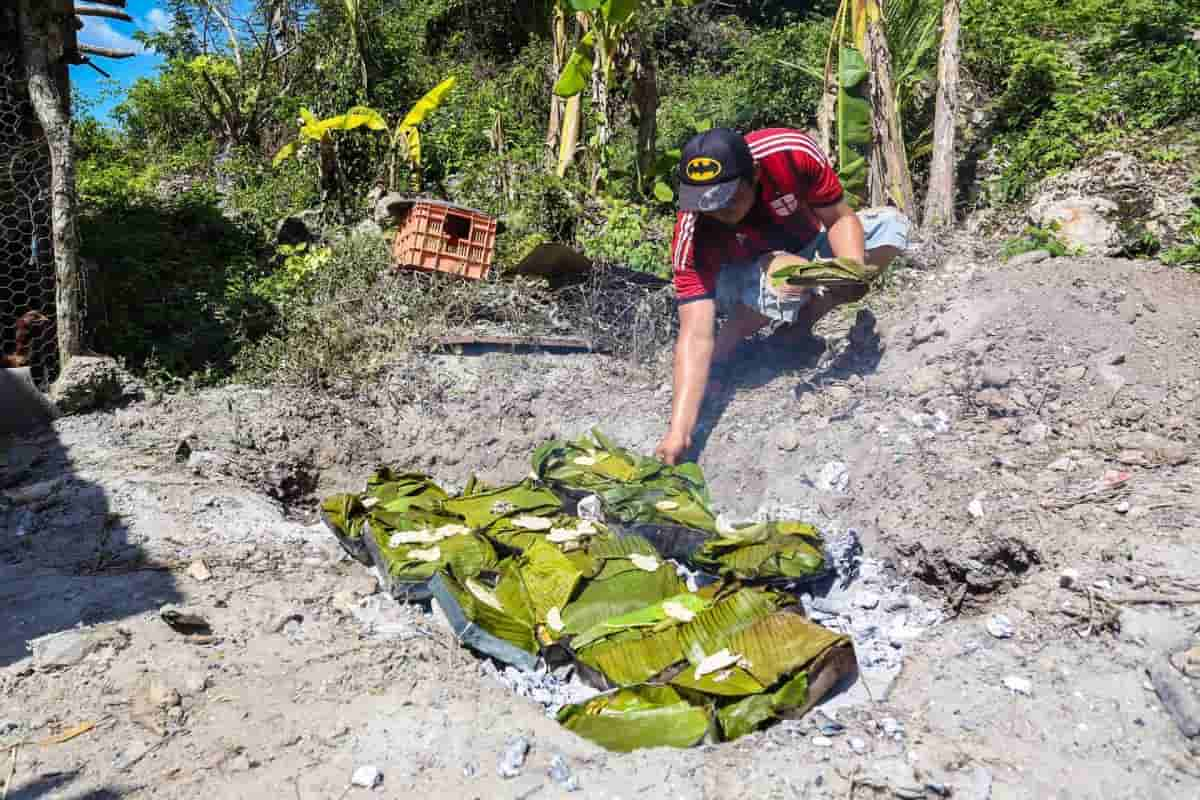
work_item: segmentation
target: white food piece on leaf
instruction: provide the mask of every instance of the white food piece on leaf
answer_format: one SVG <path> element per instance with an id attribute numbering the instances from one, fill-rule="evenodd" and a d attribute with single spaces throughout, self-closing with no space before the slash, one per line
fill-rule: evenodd
<path id="1" fill-rule="evenodd" d="M 487 587 L 475 579 L 469 577 L 465 583 L 468 590 L 479 600 L 499 611 L 504 611 L 503 606 L 494 593 Z"/>
<path id="2" fill-rule="evenodd" d="M 447 538 L 453 536 L 466 534 L 470 532 L 470 527 L 459 524 L 448 524 L 439 527 L 434 531 L 443 538 Z"/>
<path id="3" fill-rule="evenodd" d="M 649 572 L 654 572 L 658 570 L 660 563 L 658 559 L 654 557 L 635 553 L 630 555 L 630 561 L 637 567 L 642 570 Z"/>
<path id="4" fill-rule="evenodd" d="M 592 534 L 597 533 L 597 529 L 594 523 L 590 520 L 584 519 L 580 519 L 576 524 L 576 530 L 581 534 Z"/>
<path id="5" fill-rule="evenodd" d="M 445 537 L 439 536 L 435 531 L 427 529 L 407 531 L 400 531 L 392 534 L 389 538 L 388 543 L 389 547 L 396 548 L 404 545 L 419 544 L 432 544 Z"/>
<path id="6" fill-rule="evenodd" d="M 699 678 L 711 673 L 726 669 L 737 664 L 742 656 L 732 653 L 726 648 L 725 648 L 702 659 L 695 669 L 695 676 Z"/>
<path id="7" fill-rule="evenodd" d="M 551 529 L 553 525 L 553 521 L 547 518 L 528 515 L 513 518 L 512 523 L 516 526 L 528 530 L 538 531 Z"/>
<path id="8" fill-rule="evenodd" d="M 655 503 L 655 508 L 660 511 L 671 511 L 679 509 L 679 503 L 669 500 L 663 500 Z"/>
<path id="9" fill-rule="evenodd" d="M 583 535 L 582 531 L 565 528 L 552 528 L 546 537 L 549 542 L 556 543 L 564 543 L 577 540 Z"/>
<path id="10" fill-rule="evenodd" d="M 415 549 L 411 550 L 406 554 L 409 560 L 425 562 L 434 562 L 440 560 L 442 556 L 439 546 L 434 546 L 427 549 Z"/>
<path id="11" fill-rule="evenodd" d="M 578 456 L 572 460 L 572 463 L 582 466 L 593 466 L 597 463 L 597 459 L 591 456 Z"/>
<path id="12" fill-rule="evenodd" d="M 362 506 L 367 509 L 371 508 L 378 504 L 380 501 L 378 497 L 370 496 L 368 497 L 364 497 L 361 501 Z"/>
<path id="13" fill-rule="evenodd" d="M 561 632 L 565 626 L 561 616 L 560 608 L 556 606 L 549 609 L 547 616 L 547 623 L 550 628 L 556 632 Z"/>
<path id="14" fill-rule="evenodd" d="M 665 614 L 674 619 L 684 622 L 690 622 L 695 616 L 695 612 L 680 603 L 673 601 L 665 601 L 662 607 Z"/>

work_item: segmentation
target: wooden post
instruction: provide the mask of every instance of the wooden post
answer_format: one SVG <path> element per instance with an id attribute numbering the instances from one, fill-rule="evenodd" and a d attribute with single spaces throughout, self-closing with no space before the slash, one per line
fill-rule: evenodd
<path id="1" fill-rule="evenodd" d="M 18 17 L 30 99 L 47 141 L 51 162 L 52 236 L 56 273 L 56 323 L 61 360 L 64 365 L 71 356 L 82 353 L 82 309 L 81 305 L 74 166 L 71 145 L 71 126 L 69 112 L 69 96 L 56 78 L 57 66 L 64 69 L 60 20 L 69 19 L 70 2 L 62 0 L 46 3 L 41 0 L 18 0 Z M 51 48 L 52 40 L 59 44 L 53 53 Z"/>
<path id="2" fill-rule="evenodd" d="M 884 205 L 890 200 L 904 215 L 914 215 L 916 211 L 914 193 L 892 75 L 890 51 L 885 36 L 881 16 L 869 22 L 867 28 L 867 57 L 871 72 L 872 104 L 872 152 L 870 158 L 872 183 L 870 191 L 872 205 Z"/>
<path id="3" fill-rule="evenodd" d="M 923 225 L 932 229 L 952 224 L 954 220 L 954 202 L 956 194 L 955 143 L 957 118 L 959 107 L 959 56 L 960 0 L 945 0 L 943 14 L 943 33 L 939 58 L 938 79 L 929 185 L 925 203 Z"/>

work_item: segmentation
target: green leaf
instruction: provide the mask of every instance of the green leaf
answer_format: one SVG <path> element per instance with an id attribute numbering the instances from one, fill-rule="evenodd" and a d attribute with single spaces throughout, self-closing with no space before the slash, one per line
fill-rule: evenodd
<path id="1" fill-rule="evenodd" d="M 573 12 L 591 12 L 600 8 L 607 0 L 565 0 L 566 4 Z"/>
<path id="2" fill-rule="evenodd" d="M 755 588 L 745 588 L 725 597 L 682 627 L 680 632 L 687 658 L 693 665 L 697 665 L 706 657 L 725 649 L 732 649 L 731 642 L 734 636 L 779 609 L 785 601 L 776 592 Z"/>
<path id="3" fill-rule="evenodd" d="M 597 641 L 632 628 L 653 627 L 673 618 L 668 615 L 665 604 L 673 603 L 697 615 L 709 606 L 709 602 L 697 594 L 685 592 L 633 612 L 608 619 L 590 628 L 572 639 L 572 648 L 578 651 Z"/>
<path id="4" fill-rule="evenodd" d="M 593 69 L 594 53 L 594 33 L 590 31 L 580 39 L 569 57 L 554 87 L 554 93 L 561 97 L 567 98 L 581 93 L 590 85 L 591 75 Z"/>
<path id="5" fill-rule="evenodd" d="M 764 686 L 770 686 L 784 676 L 803 668 L 832 646 L 848 641 L 846 637 L 810 622 L 796 612 L 783 610 L 771 614 L 728 636 L 726 645 L 731 652 L 741 655 L 748 662 L 745 668 Z"/>
<path id="6" fill-rule="evenodd" d="M 653 188 L 653 192 L 656 199 L 664 203 L 668 203 L 673 201 L 675 197 L 674 189 L 668 184 L 661 180 L 656 180 Z"/>
<path id="7" fill-rule="evenodd" d="M 594 579 L 583 586 L 575 600 L 568 604 L 562 613 L 566 633 L 574 635 L 582 632 L 606 620 L 652 605 L 670 597 L 684 592 L 686 588 L 670 566 L 665 564 L 654 572 L 633 569 L 607 579 Z"/>
<path id="8" fill-rule="evenodd" d="M 841 88 L 845 90 L 852 90 L 865 80 L 869 74 L 869 68 L 863 56 L 857 49 L 847 46 L 843 46 L 840 51 L 838 78 Z"/>
<path id="9" fill-rule="evenodd" d="M 535 621 L 544 624 L 547 615 L 552 608 L 564 609 L 583 575 L 568 558 L 554 545 L 541 541 L 532 545 L 519 560 L 521 578 L 526 588 L 533 609 Z"/>
<path id="10" fill-rule="evenodd" d="M 765 687 L 760 683 L 746 670 L 736 665 L 727 669 L 696 677 L 696 665 L 691 665 L 670 681 L 670 685 L 718 696 L 735 696 L 739 697 L 763 692 Z"/>
<path id="11" fill-rule="evenodd" d="M 779 521 L 759 523 L 723 532 L 720 536 L 705 541 L 693 557 L 695 564 L 716 572 L 720 575 L 744 580 L 774 578 L 797 578 L 817 575 L 824 571 L 825 563 L 820 535 L 813 526 L 796 522 Z"/>
<path id="12" fill-rule="evenodd" d="M 288 143 L 281 147 L 274 157 L 272 163 L 273 167 L 277 167 L 283 162 L 295 154 L 299 146 L 298 142 L 294 141 Z"/>
<path id="13" fill-rule="evenodd" d="M 602 6 L 602 14 L 609 24 L 616 26 L 622 25 L 629 21 L 641 6 L 641 0 L 606 0 Z"/>
<path id="14" fill-rule="evenodd" d="M 725 741 L 732 740 L 751 732 L 766 722 L 773 719 L 787 710 L 801 706 L 807 701 L 808 691 L 808 672 L 801 672 L 783 685 L 780 689 L 773 693 L 753 696 L 725 706 L 718 711 L 718 717 Z"/>
<path id="15" fill-rule="evenodd" d="M 659 631 L 643 631 L 598 641 L 577 654 L 581 662 L 598 670 L 612 683 L 619 686 L 629 686 L 645 682 L 658 675 L 669 667 L 682 661 L 684 657 L 677 629 L 672 626 Z"/>
<path id="16" fill-rule="evenodd" d="M 502 518 L 523 514 L 538 516 L 553 516 L 561 509 L 562 501 L 548 489 L 536 486 L 527 479 L 519 484 L 451 499 L 442 504 L 447 512 L 462 517 L 471 528 L 484 528 Z"/>
<path id="17" fill-rule="evenodd" d="M 455 86 L 456 78 L 452 76 L 445 79 L 420 99 L 409 111 L 398 126 L 399 129 L 405 129 L 414 128 L 422 123 L 430 113 L 440 106 L 446 96 Z"/>
<path id="18" fill-rule="evenodd" d="M 586 703 L 566 706 L 557 714 L 559 722 L 577 734 L 610 750 L 625 753 L 640 748 L 663 746 L 689 747 L 699 743 L 709 731 L 711 719 L 706 709 L 688 704 L 677 692 L 667 687 L 639 686 L 619 690 L 614 693 L 594 698 Z"/>

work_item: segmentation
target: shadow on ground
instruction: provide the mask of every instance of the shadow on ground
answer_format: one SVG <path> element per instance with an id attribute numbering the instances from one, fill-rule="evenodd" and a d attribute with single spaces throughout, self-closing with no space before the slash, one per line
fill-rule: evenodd
<path id="1" fill-rule="evenodd" d="M 0 434 L 0 608 L 0 668 L 29 656 L 29 643 L 37 638 L 69 629 L 122 619 L 179 599 L 173 576 L 167 571 L 148 567 L 143 554 L 102 488 L 76 472 L 70 454 L 51 427 L 24 434 Z"/>

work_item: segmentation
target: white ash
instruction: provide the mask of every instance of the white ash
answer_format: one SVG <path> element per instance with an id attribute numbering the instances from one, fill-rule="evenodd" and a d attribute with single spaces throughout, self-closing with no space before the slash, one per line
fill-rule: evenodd
<path id="1" fill-rule="evenodd" d="M 583 683 L 571 665 L 551 670 L 542 662 L 533 670 L 524 671 L 512 666 L 505 666 L 502 671 L 491 659 L 480 661 L 480 673 L 492 678 L 507 687 L 519 696 L 529 699 L 542 706 L 549 717 L 554 717 L 563 706 L 585 702 L 601 692 Z"/>

